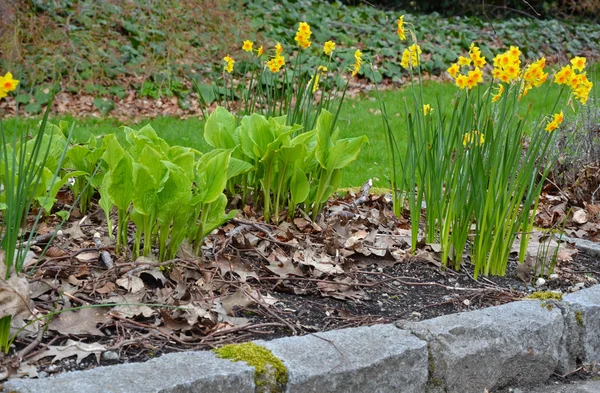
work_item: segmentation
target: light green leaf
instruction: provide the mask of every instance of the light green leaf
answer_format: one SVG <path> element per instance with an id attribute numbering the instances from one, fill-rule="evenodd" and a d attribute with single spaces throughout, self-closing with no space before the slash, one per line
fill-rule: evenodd
<path id="1" fill-rule="evenodd" d="M 290 188 L 292 203 L 294 206 L 303 202 L 306 200 L 309 194 L 310 186 L 307 178 L 305 173 L 299 168 L 295 168 L 290 183 Z"/>
<path id="2" fill-rule="evenodd" d="M 108 194 L 112 202 L 120 209 L 128 209 L 131 202 L 132 202 L 134 190 L 133 185 L 133 170 L 132 159 L 128 154 L 124 154 L 113 169 L 111 170 L 108 181 Z"/>
<path id="3" fill-rule="evenodd" d="M 134 172 L 134 184 L 135 192 L 133 195 L 133 205 L 135 210 L 144 215 L 150 215 L 154 213 L 157 207 L 157 185 L 158 181 L 153 177 L 150 170 L 143 165 L 135 163 L 133 164 Z"/>
<path id="4" fill-rule="evenodd" d="M 235 116 L 230 113 L 223 107 L 219 106 L 216 110 L 211 113 L 206 122 L 204 130 L 204 138 L 208 144 L 215 148 L 229 149 L 234 148 L 238 145 L 239 139 L 236 135 L 237 120 Z"/>

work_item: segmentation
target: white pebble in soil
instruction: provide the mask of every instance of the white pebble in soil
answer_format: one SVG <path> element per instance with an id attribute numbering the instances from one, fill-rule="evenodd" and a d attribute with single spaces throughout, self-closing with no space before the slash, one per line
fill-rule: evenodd
<path id="1" fill-rule="evenodd" d="M 112 361 L 119 360 L 119 357 L 120 358 L 118 353 L 114 351 L 107 351 L 102 353 L 102 359 L 109 361 Z"/>

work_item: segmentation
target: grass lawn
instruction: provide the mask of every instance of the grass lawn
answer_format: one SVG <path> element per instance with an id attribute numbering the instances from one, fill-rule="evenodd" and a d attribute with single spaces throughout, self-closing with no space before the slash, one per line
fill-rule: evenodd
<path id="1" fill-rule="evenodd" d="M 343 187 L 359 186 L 370 178 L 374 178 L 374 185 L 378 187 L 388 187 L 389 163 L 385 140 L 383 121 L 375 93 L 372 92 L 345 102 L 338 121 L 342 137 L 351 137 L 365 135 L 369 138 L 369 144 L 364 146 L 357 160 L 344 170 Z M 149 120 L 137 125 L 121 123 L 112 118 L 100 119 L 91 118 L 75 119 L 69 116 L 58 119 L 53 117 L 52 121 L 65 120 L 74 125 L 73 139 L 77 142 L 85 142 L 90 134 L 100 135 L 118 131 L 119 127 L 126 125 L 138 128 L 149 122 L 161 136 L 170 144 L 178 144 L 195 148 L 201 151 L 206 151 L 210 148 L 203 139 L 203 120 L 194 118 L 184 120 L 170 117 L 162 117 Z M 397 134 L 402 149 L 404 145 L 405 99 L 409 105 L 412 99 L 412 90 L 407 88 L 381 92 L 390 118 L 391 124 Z M 448 116 L 452 110 L 452 102 L 458 90 L 455 86 L 449 83 L 425 82 L 423 92 L 426 102 L 430 102 L 435 111 L 441 111 Z M 551 108 L 544 108 L 543 103 L 546 98 L 546 107 L 554 102 L 560 90 L 555 84 L 549 91 L 547 84 L 541 88 L 532 90 L 524 101 L 523 112 L 531 102 L 530 127 L 534 125 L 534 121 L 542 115 L 550 115 Z M 34 129 L 38 119 L 8 119 L 4 121 L 5 130 L 10 132 L 17 123 Z M 600 62 L 588 68 L 588 73 L 595 84 L 591 97 L 599 97 L 600 89 L 598 78 L 600 67 Z M 574 118 L 573 109 L 564 108 L 566 120 Z M 440 103 L 448 103 L 442 108 L 437 108 L 438 94 Z M 481 87 L 483 92 L 490 85 Z"/>

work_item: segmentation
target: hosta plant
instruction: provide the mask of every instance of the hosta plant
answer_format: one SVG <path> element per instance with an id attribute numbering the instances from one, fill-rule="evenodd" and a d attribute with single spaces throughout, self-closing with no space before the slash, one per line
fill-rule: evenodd
<path id="1" fill-rule="evenodd" d="M 222 107 L 218 107 L 208 118 L 205 127 L 205 139 L 215 147 L 232 149 L 235 161 L 232 166 L 239 169 L 230 177 L 243 186 L 243 195 L 249 194 L 248 187 L 252 188 L 256 201 L 260 195 L 265 220 L 279 222 L 282 211 L 287 210 L 289 216 L 293 216 L 296 206 L 303 205 L 315 219 L 327 200 L 338 188 L 341 182 L 341 169 L 355 160 L 366 137 L 340 139 L 340 129 L 334 126 L 335 120 L 334 115 L 323 109 L 317 119 L 315 129 L 294 136 L 294 132 L 300 129 L 299 125 L 287 126 L 285 117 L 270 118 L 257 114 L 243 117 L 238 125 L 235 117 Z"/>

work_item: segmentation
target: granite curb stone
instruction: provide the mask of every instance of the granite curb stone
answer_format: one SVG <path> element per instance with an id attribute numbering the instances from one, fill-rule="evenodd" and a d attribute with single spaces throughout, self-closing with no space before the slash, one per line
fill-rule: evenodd
<path id="1" fill-rule="evenodd" d="M 480 310 L 444 316 L 420 322 L 401 323 L 338 330 L 304 336 L 255 342 L 271 350 L 288 368 L 289 378 L 286 393 L 320 392 L 373 392 L 482 393 L 485 387 L 491 392 L 498 388 L 512 386 L 527 392 L 528 387 L 545 382 L 552 372 L 566 373 L 580 364 L 600 362 L 600 284 L 563 297 L 562 301 L 525 300 Z M 201 351 L 165 355 L 147 362 L 101 367 L 92 370 L 71 372 L 48 378 L 27 380 L 12 380 L 3 384 L 4 392 L 31 393 L 69 393 L 73 392 L 100 393 L 182 393 L 195 392 L 246 393 L 255 392 L 254 369 L 241 362 L 233 362 L 217 358 L 212 352 Z"/>
<path id="2" fill-rule="evenodd" d="M 374 326 L 344 329 L 298 337 L 291 337 L 267 341 L 257 341 L 256 343 L 265 347 L 282 360 L 287 368 L 289 379 L 286 392 L 303 393 L 315 392 L 324 393 L 362 393 L 366 392 L 377 393 L 417 393 L 424 392 L 428 377 L 427 367 L 428 363 L 427 344 L 409 333 L 390 325 L 374 325 Z"/>
<path id="3" fill-rule="evenodd" d="M 564 371 L 576 368 L 578 363 L 589 364 L 596 363 L 600 363 L 600 285 L 596 285 L 590 288 L 566 295 L 562 299 L 562 308 L 569 331 L 567 336 L 568 340 L 569 358 Z"/>
<path id="4" fill-rule="evenodd" d="M 420 322 L 404 324 L 404 328 L 409 330 L 420 338 L 428 342 L 429 356 L 429 392 L 460 393 L 482 393 L 486 387 L 489 391 L 509 386 L 532 386 L 545 382 L 557 368 L 561 356 L 566 355 L 565 324 L 561 310 L 550 303 L 531 300 L 525 300 L 469 312 L 448 315 Z"/>
<path id="5" fill-rule="evenodd" d="M 51 378 L 24 380 L 11 380 L 4 384 L 4 392 L 33 393 L 195 393 L 235 392 L 242 393 L 255 393 L 254 369 L 243 363 L 239 363 L 217 358 L 211 351 L 196 351 L 170 354 L 142 363 L 133 363 L 95 368 L 91 370 L 68 372 Z"/>

